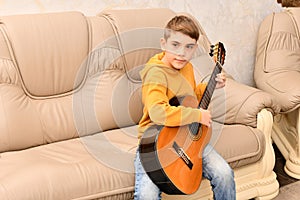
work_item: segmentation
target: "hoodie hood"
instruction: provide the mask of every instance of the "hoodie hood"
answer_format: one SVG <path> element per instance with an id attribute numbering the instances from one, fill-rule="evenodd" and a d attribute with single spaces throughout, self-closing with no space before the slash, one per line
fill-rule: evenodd
<path id="1" fill-rule="evenodd" d="M 159 68 L 164 70 L 166 73 L 171 74 L 178 74 L 179 72 L 179 70 L 173 68 L 166 65 L 162 60 L 165 54 L 166 53 L 162 52 L 160 53 L 155 55 L 151 58 L 149 60 L 146 64 L 144 68 L 140 73 L 141 79 L 144 79 L 145 76 L 151 68 L 155 67 L 159 67 Z"/>

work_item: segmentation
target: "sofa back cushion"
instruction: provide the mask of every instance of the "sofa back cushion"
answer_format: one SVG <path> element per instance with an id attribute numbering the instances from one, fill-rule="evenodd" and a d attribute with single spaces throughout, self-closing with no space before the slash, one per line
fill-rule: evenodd
<path id="1" fill-rule="evenodd" d="M 137 124 L 142 115 L 141 86 L 141 82 L 139 72 L 147 61 L 156 53 L 160 52 L 160 39 L 163 35 L 163 28 L 169 19 L 170 19 L 176 14 L 168 9 L 142 9 L 138 10 L 106 10 L 98 14 L 98 17 L 106 20 L 111 26 L 115 34 L 115 39 L 111 38 L 97 48 L 96 49 L 109 52 L 110 55 L 115 54 L 109 60 L 110 63 L 118 63 L 113 65 L 109 64 L 102 72 L 100 76 L 101 82 L 98 86 L 99 91 L 106 91 L 106 98 L 96 102 L 95 109 L 100 109 L 96 113 L 98 121 L 102 130 L 129 126 Z M 120 52 L 112 48 L 116 39 Z"/>
<path id="2" fill-rule="evenodd" d="M 2 29 L 6 32 L 13 56 L 13 60 L 20 74 L 24 90 L 33 97 L 50 97 L 72 91 L 82 83 L 83 78 L 82 73 L 77 72 L 85 62 L 89 51 L 89 27 L 86 18 L 80 13 L 74 11 L 69 13 L 57 13 L 41 14 L 37 17 L 36 15 L 20 15 L 5 17 L 1 17 Z M 82 77 L 77 77 L 79 73 Z"/>
<path id="3" fill-rule="evenodd" d="M 119 41 L 122 53 L 126 62 L 125 61 L 126 72 L 129 72 L 131 76 L 129 77 L 139 81 L 140 79 L 138 74 L 134 74 L 131 70 L 135 70 L 136 67 L 141 67 L 156 53 L 161 52 L 160 43 L 160 39 L 163 35 L 163 29 L 166 24 L 175 14 L 174 12 L 168 9 L 141 9 L 137 10 L 106 10 L 98 15 L 105 17 L 111 23 L 114 28 Z"/>
<path id="4" fill-rule="evenodd" d="M 5 151 L 22 149 L 47 143 L 78 137 L 80 133 L 74 113 L 76 110 L 73 105 L 73 95 L 82 89 L 87 79 L 89 53 L 95 41 L 104 40 L 105 37 L 110 37 L 113 32 L 107 33 L 109 27 L 105 21 L 94 20 L 87 18 L 79 12 L 65 12 L 61 13 L 35 14 L 1 17 L 0 26 L 0 129 L 0 152 Z M 91 21 L 99 27 L 103 28 L 105 31 L 96 28 L 91 31 Z M 91 36 L 92 33 L 100 33 L 94 37 Z"/>

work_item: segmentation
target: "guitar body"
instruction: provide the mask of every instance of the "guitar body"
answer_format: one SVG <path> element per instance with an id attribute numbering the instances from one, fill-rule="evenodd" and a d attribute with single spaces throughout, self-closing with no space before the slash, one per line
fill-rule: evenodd
<path id="1" fill-rule="evenodd" d="M 197 134 L 193 134 L 190 130 L 190 125 L 187 125 L 179 127 L 154 126 L 148 129 L 144 134 L 141 140 L 140 149 L 141 160 L 146 172 L 152 180 L 160 189 L 162 191 L 168 194 L 191 194 L 197 191 L 200 185 L 202 178 L 202 153 L 204 148 L 209 141 L 211 136 L 211 129 L 206 126 L 201 126 Z M 193 100 L 192 97 L 187 97 L 183 100 L 181 105 L 197 108 L 198 103 L 196 99 Z"/>

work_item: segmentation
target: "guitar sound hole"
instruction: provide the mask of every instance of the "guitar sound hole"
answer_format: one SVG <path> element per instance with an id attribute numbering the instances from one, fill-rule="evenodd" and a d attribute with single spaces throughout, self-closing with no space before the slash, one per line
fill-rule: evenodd
<path id="1" fill-rule="evenodd" d="M 195 122 L 189 125 L 189 127 L 190 133 L 195 136 L 198 134 L 199 129 L 201 125 L 198 123 Z"/>
<path id="2" fill-rule="evenodd" d="M 199 139 L 200 139 L 200 138 L 202 135 L 202 131 L 201 124 L 195 122 L 189 125 L 189 131 L 191 139 L 195 141 Z"/>

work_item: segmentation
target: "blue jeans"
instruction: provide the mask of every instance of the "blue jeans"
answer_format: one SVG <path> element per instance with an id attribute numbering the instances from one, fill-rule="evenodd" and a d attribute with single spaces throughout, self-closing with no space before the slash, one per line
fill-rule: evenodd
<path id="1" fill-rule="evenodd" d="M 212 187 L 213 192 L 215 200 L 236 200 L 236 195 L 235 184 L 233 171 L 226 161 L 218 154 L 209 143 L 204 149 L 203 154 L 203 177 L 209 180 Z M 161 192 L 157 186 L 153 183 L 144 170 L 141 163 L 139 156 L 139 151 L 137 151 L 136 157 L 134 162 L 136 175 L 135 184 L 134 200 L 161 200 Z"/>

